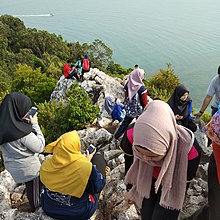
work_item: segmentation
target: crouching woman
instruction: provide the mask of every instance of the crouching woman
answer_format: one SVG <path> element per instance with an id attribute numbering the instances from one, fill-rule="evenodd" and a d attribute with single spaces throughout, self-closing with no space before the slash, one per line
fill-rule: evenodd
<path id="1" fill-rule="evenodd" d="M 45 160 L 42 165 L 40 171 L 40 178 L 45 187 L 42 193 L 41 202 L 42 208 L 47 215 L 57 219 L 70 219 L 85 220 L 90 218 L 97 208 L 99 195 L 105 185 L 106 181 L 104 176 L 106 163 L 101 154 L 95 154 L 95 150 L 91 155 L 87 150 L 87 154 L 85 157 L 81 152 L 80 139 L 76 131 L 71 131 L 63 135 L 54 142 L 46 146 L 45 151 L 47 153 L 53 153 L 52 157 Z"/>

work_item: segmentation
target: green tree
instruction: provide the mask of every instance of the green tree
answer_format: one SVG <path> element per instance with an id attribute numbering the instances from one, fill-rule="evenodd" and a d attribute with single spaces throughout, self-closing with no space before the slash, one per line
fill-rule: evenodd
<path id="1" fill-rule="evenodd" d="M 32 50 L 34 54 L 40 58 L 43 58 L 44 54 L 47 53 L 58 57 L 61 59 L 67 59 L 70 55 L 70 49 L 64 41 L 60 35 L 58 36 L 55 34 L 50 34 L 49 32 L 35 29 L 36 28 L 28 28 L 23 37 L 23 42 L 22 40 L 23 46 L 24 48 L 28 48 Z"/>
<path id="2" fill-rule="evenodd" d="M 26 30 L 24 23 L 18 18 L 8 15 L 2 15 L 4 16 L 0 16 L 0 32 L 3 36 L 7 38 L 8 42 L 8 46 L 11 51 L 15 52 L 19 52 L 19 51 L 21 47 L 21 39 L 23 38 L 23 34 Z"/>
<path id="3" fill-rule="evenodd" d="M 1 102 L 6 94 L 10 93 L 11 89 L 11 79 L 9 75 L 4 72 L 0 70 L 0 102 Z"/>
<path id="4" fill-rule="evenodd" d="M 93 64 L 93 66 L 102 70 L 103 68 L 106 69 L 112 59 L 112 53 L 113 53 L 111 49 L 104 44 L 101 40 L 97 39 L 90 45 L 90 46 L 88 50 L 88 54 L 91 55 L 91 60 Z"/>
<path id="5" fill-rule="evenodd" d="M 18 64 L 15 75 L 14 76 L 12 84 L 12 91 L 15 91 L 22 92 L 31 98 L 32 101 L 36 103 L 40 103 L 50 99 L 50 96 L 56 84 L 56 80 L 52 77 L 41 73 L 41 69 L 39 68 L 38 67 L 35 71 L 30 67 L 26 65 L 24 65 Z"/>
<path id="6" fill-rule="evenodd" d="M 152 98 L 159 98 L 165 101 L 167 101 L 170 97 L 174 90 L 176 86 L 180 85 L 180 83 L 179 79 L 177 75 L 175 75 L 174 71 L 171 67 L 173 66 L 171 64 L 167 64 L 167 69 L 165 70 L 161 69 L 160 72 L 159 72 L 154 75 L 149 79 L 144 81 L 149 92 Z"/>

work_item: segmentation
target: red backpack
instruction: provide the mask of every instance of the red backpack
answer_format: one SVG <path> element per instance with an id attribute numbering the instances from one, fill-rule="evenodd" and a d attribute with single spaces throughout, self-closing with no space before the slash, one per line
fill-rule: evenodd
<path id="1" fill-rule="evenodd" d="M 84 58 L 83 61 L 83 66 L 82 66 L 84 70 L 89 70 L 90 66 L 89 65 L 89 60 Z"/>

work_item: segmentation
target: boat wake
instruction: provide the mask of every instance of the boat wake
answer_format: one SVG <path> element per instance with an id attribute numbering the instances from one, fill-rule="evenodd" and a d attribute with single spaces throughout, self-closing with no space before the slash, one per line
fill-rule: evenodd
<path id="1" fill-rule="evenodd" d="M 55 16 L 51 13 L 47 14 L 31 14 L 27 15 L 29 14 L 25 15 L 12 15 L 15 17 L 46 17 Z"/>

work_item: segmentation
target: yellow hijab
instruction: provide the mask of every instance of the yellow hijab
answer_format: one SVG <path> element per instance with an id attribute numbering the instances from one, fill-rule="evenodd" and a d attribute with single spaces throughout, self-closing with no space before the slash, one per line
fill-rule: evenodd
<path id="1" fill-rule="evenodd" d="M 81 154 L 80 150 L 81 148 L 80 143 L 80 139 L 76 131 L 66 133 L 59 137 L 56 141 L 51 143 L 46 146 L 44 152 L 49 153 L 53 153 L 53 156 L 45 160 L 42 165 L 40 171 L 40 178 L 42 182 L 49 190 L 69 195 L 80 198 L 84 192 L 86 187 L 92 170 L 92 166 L 91 162 L 89 162 L 85 156 Z"/>

